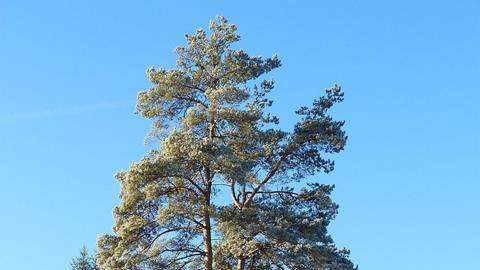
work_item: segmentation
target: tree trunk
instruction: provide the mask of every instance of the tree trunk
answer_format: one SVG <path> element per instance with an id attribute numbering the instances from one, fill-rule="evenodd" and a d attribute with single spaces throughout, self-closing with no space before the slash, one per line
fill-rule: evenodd
<path id="1" fill-rule="evenodd" d="M 238 258 L 237 261 L 237 270 L 244 270 L 245 266 L 245 258 Z"/>
<path id="2" fill-rule="evenodd" d="M 206 254 L 204 259 L 205 269 L 206 270 L 213 270 L 213 252 L 212 248 L 211 231 L 210 217 L 210 213 L 208 207 L 210 206 L 205 206 L 206 208 L 204 211 L 205 227 L 203 231 L 204 242 L 205 252 Z"/>
<path id="3" fill-rule="evenodd" d="M 203 211 L 204 220 L 205 222 L 205 226 L 203 231 L 205 255 L 204 262 L 205 270 L 213 270 L 213 255 L 211 233 L 210 204 L 212 185 L 214 174 L 212 174 L 209 165 L 205 166 L 206 186 L 205 203 Z M 213 139 L 215 135 L 215 123 L 213 115 L 212 118 L 209 122 L 209 138 Z"/>

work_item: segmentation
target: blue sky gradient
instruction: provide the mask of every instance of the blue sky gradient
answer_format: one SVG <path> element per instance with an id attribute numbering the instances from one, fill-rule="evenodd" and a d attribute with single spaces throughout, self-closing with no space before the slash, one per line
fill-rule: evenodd
<path id="1" fill-rule="evenodd" d="M 336 83 L 342 85 L 347 99 L 334 110 L 335 117 L 345 120 L 349 140 L 345 151 L 335 156 L 336 171 L 316 177 L 320 182 L 336 184 L 335 201 L 340 204 L 340 213 L 330 229 L 338 245 L 351 248 L 353 260 L 364 270 L 447 269 L 479 269 L 480 209 L 480 2 L 476 0 L 446 1 L 124 1 L 0 1 L 0 249 L 1 269 L 30 270 L 68 270 L 70 261 L 84 243 L 92 251 L 97 236 L 112 231 L 112 207 L 118 202 L 118 185 L 113 178 L 114 173 L 141 158 L 148 148 L 143 142 L 151 123 L 133 114 L 136 92 L 149 86 L 144 72 L 151 66 L 173 67 L 175 59 L 173 48 L 184 43 L 183 35 L 208 25 L 209 20 L 220 14 L 237 24 L 242 40 L 237 45 L 251 54 L 267 56 L 277 52 L 284 66 L 267 76 L 275 79 L 277 87 L 271 96 L 275 100 L 273 111 L 281 117 L 281 127 L 290 128 L 296 120 L 292 111 L 318 97 L 322 90 Z"/>

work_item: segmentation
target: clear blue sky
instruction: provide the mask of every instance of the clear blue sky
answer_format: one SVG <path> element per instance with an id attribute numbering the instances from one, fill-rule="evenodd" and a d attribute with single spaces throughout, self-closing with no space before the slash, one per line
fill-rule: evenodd
<path id="1" fill-rule="evenodd" d="M 117 202 L 118 185 L 113 178 L 114 173 L 140 158 L 148 149 L 143 143 L 150 123 L 132 114 L 137 92 L 149 86 L 144 71 L 152 65 L 171 67 L 175 59 L 172 49 L 184 42 L 183 35 L 206 25 L 216 14 L 222 14 L 238 26 L 243 39 L 239 45 L 252 54 L 268 56 L 276 52 L 283 61 L 283 67 L 270 75 L 277 81 L 274 109 L 282 119 L 282 125 L 289 127 L 295 120 L 291 113 L 301 105 L 308 104 L 325 88 L 338 82 L 346 92 L 346 101 L 335 110 L 335 116 L 345 120 L 349 138 L 346 150 L 336 157 L 337 166 L 333 174 L 317 176 L 321 182 L 336 184 L 335 199 L 341 206 L 338 218 L 330 228 L 338 245 L 352 249 L 352 258 L 363 270 L 448 269 L 479 269 L 480 215 L 480 6 L 479 0 L 461 1 L 221 1 L 0 1 L 0 268 L 20 270 L 68 270 L 70 261 L 84 243 L 93 250 L 97 235 L 111 231 L 112 209 Z"/>

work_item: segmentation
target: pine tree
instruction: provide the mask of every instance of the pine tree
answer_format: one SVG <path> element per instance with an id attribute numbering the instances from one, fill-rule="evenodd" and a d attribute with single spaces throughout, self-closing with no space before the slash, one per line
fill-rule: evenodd
<path id="1" fill-rule="evenodd" d="M 97 269 L 94 256 L 89 255 L 87 248 L 83 246 L 78 257 L 74 258 L 71 263 L 72 270 L 97 270 Z"/>
<path id="2" fill-rule="evenodd" d="M 139 93 L 137 101 L 137 113 L 154 121 L 152 133 L 160 142 L 160 147 L 115 176 L 121 185 L 120 203 L 114 210 L 115 222 L 113 235 L 106 235 L 98 239 L 98 261 L 102 269 L 219 269 L 331 269 L 355 269 L 348 257 L 349 250 L 336 248 L 327 231 L 327 226 L 337 213 L 338 206 L 329 198 L 334 187 L 316 182 L 306 183 L 306 179 L 320 172 L 328 173 L 334 169 L 334 162 L 325 157 L 343 150 L 347 138 L 342 128 L 345 122 L 334 120 L 328 113 L 330 108 L 344 99 L 340 86 L 331 87 L 309 107 L 302 107 L 296 112 L 300 119 L 291 132 L 284 131 L 278 128 L 279 119 L 265 111 L 273 104 L 266 96 L 274 87 L 274 81 L 262 77 L 282 65 L 276 55 L 266 59 L 249 56 L 245 51 L 232 48 L 232 44 L 240 40 L 235 26 L 221 16 L 209 24 L 209 32 L 199 29 L 192 35 L 186 35 L 187 45 L 176 49 L 178 60 L 174 69 L 150 68 L 147 73 L 153 88 Z"/>

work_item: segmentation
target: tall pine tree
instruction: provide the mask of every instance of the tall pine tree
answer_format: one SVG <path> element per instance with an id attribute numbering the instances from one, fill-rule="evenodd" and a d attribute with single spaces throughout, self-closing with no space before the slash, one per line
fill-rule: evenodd
<path id="1" fill-rule="evenodd" d="M 331 186 L 305 180 L 320 172 L 331 172 L 335 163 L 326 157 L 343 150 L 347 138 L 342 128 L 345 122 L 334 120 L 328 113 L 330 108 L 344 99 L 340 86 L 331 87 L 309 107 L 302 107 L 296 112 L 300 119 L 291 132 L 278 129 L 278 117 L 265 112 L 273 103 L 266 97 L 274 87 L 273 81 L 261 77 L 282 65 L 275 55 L 269 58 L 253 57 L 231 46 L 240 39 L 234 26 L 221 16 L 209 24 L 209 32 L 199 29 L 192 35 L 186 35 L 187 45 L 176 49 L 178 60 L 174 69 L 150 68 L 147 73 L 153 88 L 138 93 L 137 112 L 143 116 L 154 120 L 152 133 L 160 141 L 160 148 L 152 151 L 141 160 L 115 176 L 121 184 L 120 203 L 114 210 L 115 222 L 113 235 L 106 235 L 98 239 L 100 269 L 217 269 L 309 269 L 355 269 L 345 249 L 337 249 L 327 231 L 327 226 L 337 213 L 337 205 L 330 200 Z"/>

